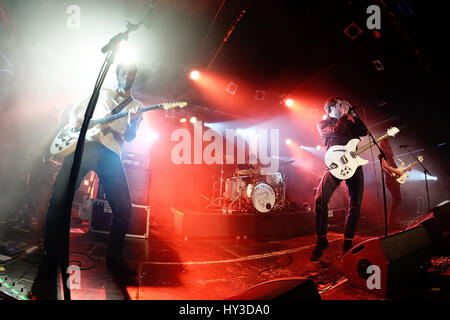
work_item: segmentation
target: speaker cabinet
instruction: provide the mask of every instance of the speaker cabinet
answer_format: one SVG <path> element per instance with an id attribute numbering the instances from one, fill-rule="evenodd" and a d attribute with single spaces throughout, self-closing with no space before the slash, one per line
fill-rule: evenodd
<path id="1" fill-rule="evenodd" d="M 254 286 L 237 295 L 231 297 L 225 300 L 321 300 L 320 295 L 314 283 L 311 279 L 301 278 L 285 278 L 281 279 L 277 279 L 265 282 Z"/>
<path id="2" fill-rule="evenodd" d="M 93 200 L 92 209 L 92 213 L 90 221 L 89 230 L 93 232 L 102 233 L 109 233 L 112 217 L 112 211 L 107 200 L 90 199 Z M 142 238 L 148 238 L 149 230 L 149 225 L 150 207 L 132 204 L 132 209 L 128 231 L 126 235 L 127 237 Z"/>
<path id="3" fill-rule="evenodd" d="M 357 245 L 344 255 L 343 262 L 344 270 L 350 284 L 364 290 L 386 298 L 399 298 L 407 296 L 411 287 L 418 283 L 422 269 L 430 263 L 431 255 L 431 242 L 424 227 L 420 226 L 403 232 L 385 237 L 371 239 L 363 242 Z M 367 271 L 369 266 L 376 266 L 379 272 L 368 273 Z M 378 287 L 374 287 L 368 283 L 375 284 L 374 277 L 378 277 Z"/>
<path id="4" fill-rule="evenodd" d="M 127 179 L 131 201 L 132 203 L 140 205 L 148 205 L 148 192 L 150 180 L 149 159 L 147 155 L 123 150 L 121 158 L 124 171 Z M 96 198 L 99 199 L 104 200 L 107 199 L 102 186 L 99 182 Z"/>
<path id="5" fill-rule="evenodd" d="M 143 169 L 128 165 L 124 165 L 124 169 L 127 179 L 129 187 L 131 201 L 137 204 L 144 205 L 148 203 L 149 174 L 149 170 L 143 170 Z"/>

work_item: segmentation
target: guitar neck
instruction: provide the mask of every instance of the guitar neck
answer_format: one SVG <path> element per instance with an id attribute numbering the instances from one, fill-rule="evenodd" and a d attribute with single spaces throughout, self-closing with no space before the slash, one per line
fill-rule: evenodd
<path id="1" fill-rule="evenodd" d="M 128 116 L 129 112 L 125 112 L 119 113 L 113 115 L 91 121 L 89 127 L 90 128 L 98 124 L 103 124 Z M 140 108 L 141 112 L 145 112 L 161 108 L 164 104 L 155 104 L 157 105 L 152 105 L 141 109 Z"/>
<path id="2" fill-rule="evenodd" d="M 355 154 L 358 155 L 372 147 L 375 144 L 374 141 L 371 141 L 371 142 L 365 145 L 356 151 Z M 383 140 L 387 138 L 389 136 L 387 133 L 383 135 L 376 139 L 377 144 L 378 143 Z"/>
<path id="3" fill-rule="evenodd" d="M 413 168 L 418 162 L 418 160 L 416 160 L 413 162 L 407 167 L 403 169 L 402 170 L 403 173 L 405 173 Z"/>

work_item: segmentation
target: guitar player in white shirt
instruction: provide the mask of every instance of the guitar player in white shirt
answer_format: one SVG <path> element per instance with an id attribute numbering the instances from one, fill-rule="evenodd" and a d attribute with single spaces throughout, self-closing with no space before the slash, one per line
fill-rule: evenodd
<path id="1" fill-rule="evenodd" d="M 92 120 L 111 114 L 128 111 L 129 115 L 102 127 L 101 134 L 96 135 L 95 139 L 87 137 L 77 184 L 78 189 L 83 177 L 91 170 L 96 171 L 112 210 L 113 217 L 110 231 L 106 261 L 108 269 L 116 276 L 125 281 L 136 277 L 136 271 L 130 268 L 123 258 L 123 251 L 125 236 L 128 228 L 132 205 L 127 181 L 120 158 L 123 145 L 136 137 L 136 132 L 143 117 L 140 111 L 142 104 L 131 96 L 131 90 L 136 78 L 137 68 L 135 64 L 119 64 L 116 69 L 117 83 L 117 89 L 102 88 Z M 66 191 L 74 153 L 72 153 L 65 157 L 55 182 L 52 195 L 49 202 L 44 231 L 44 246 L 45 254 L 32 289 L 33 294 L 38 299 L 56 299 L 56 280 L 57 259 L 63 234 L 64 204 L 64 196 Z M 80 129 L 89 98 L 71 110 L 69 123 L 75 128 Z"/>

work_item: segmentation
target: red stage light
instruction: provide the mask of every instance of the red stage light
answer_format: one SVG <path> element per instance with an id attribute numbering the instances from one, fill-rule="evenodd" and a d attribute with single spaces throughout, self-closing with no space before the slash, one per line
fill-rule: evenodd
<path id="1" fill-rule="evenodd" d="M 197 122 L 197 118 L 195 117 L 191 117 L 190 120 L 191 123 L 193 124 Z"/>
<path id="2" fill-rule="evenodd" d="M 379 31 L 378 30 L 374 30 L 373 32 L 373 36 L 377 39 L 380 39 L 381 37 L 381 35 Z"/>
<path id="3" fill-rule="evenodd" d="M 188 121 L 187 120 L 186 118 L 182 118 L 180 120 L 179 119 L 180 123 L 184 123 Z"/>
<path id="4" fill-rule="evenodd" d="M 291 99 L 286 99 L 285 101 L 285 105 L 288 107 L 292 107 L 294 103 L 295 102 Z"/>
<path id="5" fill-rule="evenodd" d="M 286 139 L 285 141 L 286 145 L 291 145 L 292 144 L 292 140 L 290 139 Z"/>
<path id="6" fill-rule="evenodd" d="M 198 80 L 200 75 L 200 73 L 196 70 L 192 70 L 190 73 L 189 77 L 193 80 Z"/>

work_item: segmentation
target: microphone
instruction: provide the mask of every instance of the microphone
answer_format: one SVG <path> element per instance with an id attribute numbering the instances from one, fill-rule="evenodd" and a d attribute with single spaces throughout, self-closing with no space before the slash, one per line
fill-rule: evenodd
<path id="1" fill-rule="evenodd" d="M 353 117 L 357 117 L 358 116 L 355 111 L 357 108 L 358 107 L 353 107 L 352 105 L 349 109 L 348 113 Z"/>

